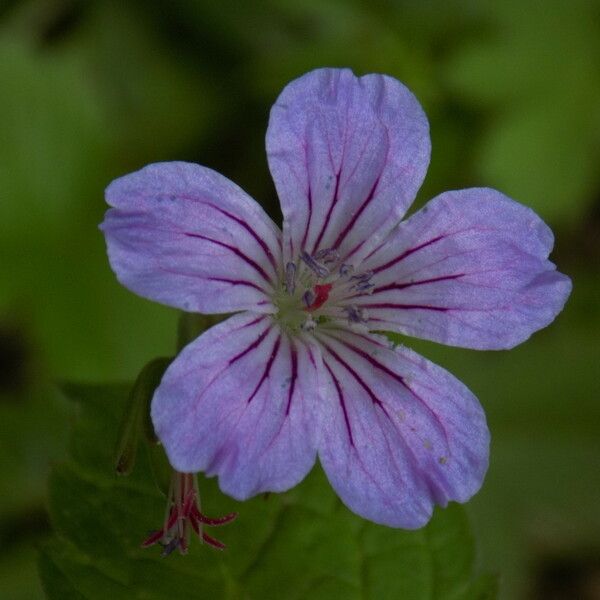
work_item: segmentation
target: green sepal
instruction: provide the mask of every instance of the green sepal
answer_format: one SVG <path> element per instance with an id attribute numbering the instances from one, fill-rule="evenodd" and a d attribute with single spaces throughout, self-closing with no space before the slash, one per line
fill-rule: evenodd
<path id="1" fill-rule="evenodd" d="M 159 385 L 163 375 L 172 360 L 171 358 L 159 357 L 146 364 L 139 374 L 129 394 L 128 401 L 121 422 L 116 449 L 115 468 L 119 475 L 130 475 L 135 462 L 140 433 L 144 430 L 147 438 L 156 444 L 157 440 L 150 418 L 150 403 L 155 390 Z"/>
<path id="2" fill-rule="evenodd" d="M 158 490 L 167 497 L 173 469 L 168 460 L 162 445 L 160 442 L 152 442 L 146 438 L 145 443 L 151 471 L 154 482 Z"/>

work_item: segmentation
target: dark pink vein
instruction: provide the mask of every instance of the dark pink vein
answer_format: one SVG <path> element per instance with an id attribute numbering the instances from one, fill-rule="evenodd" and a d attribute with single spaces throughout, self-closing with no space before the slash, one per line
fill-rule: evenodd
<path id="1" fill-rule="evenodd" d="M 228 283 L 234 286 L 244 286 L 253 288 L 262 292 L 266 294 L 265 290 L 255 283 L 243 280 L 234 279 L 218 277 L 206 277 L 205 279 L 209 281 Z"/>
<path id="2" fill-rule="evenodd" d="M 348 435 L 351 446 L 354 447 L 354 442 L 348 414 L 342 390 L 340 385 L 332 370 L 327 362 L 323 361 L 324 365 L 328 371 L 334 383 L 338 396 L 339 401 L 341 406 Z"/>
<path id="3" fill-rule="evenodd" d="M 281 341 L 281 335 L 278 335 L 276 340 L 273 346 L 269 359 L 266 365 L 262 375 L 254 390 L 250 396 L 247 401 L 248 404 L 253 400 L 260 388 L 269 375 L 273 363 L 278 353 Z"/>
<path id="4" fill-rule="evenodd" d="M 366 261 L 368 260 L 374 255 L 384 246 L 388 243 L 388 240 L 390 236 L 384 238 L 382 242 L 367 255 L 364 259 Z"/>
<path id="5" fill-rule="evenodd" d="M 374 404 L 381 405 L 381 400 L 378 398 L 370 387 L 355 370 L 334 351 L 330 346 L 326 344 L 321 340 L 321 343 L 331 356 L 347 370 L 368 394 Z"/>
<path id="6" fill-rule="evenodd" d="M 338 201 L 339 191 L 340 178 L 341 174 L 341 166 L 336 175 L 336 180 L 334 192 L 332 199 L 322 227 L 313 247 L 312 254 L 315 254 L 321 242 L 325 232 L 329 224 L 330 219 L 334 208 Z"/>
<path id="7" fill-rule="evenodd" d="M 237 223 L 245 229 L 252 236 L 262 249 L 276 272 L 277 272 L 277 266 L 275 258 L 265 241 L 243 220 L 231 213 L 209 202 L 205 202 L 205 204 L 213 208 Z"/>
<path id="8" fill-rule="evenodd" d="M 387 303 L 363 303 L 359 306 L 369 309 L 390 309 L 413 310 L 427 310 L 439 312 L 446 312 L 454 309 L 450 307 L 440 307 L 427 305 L 413 304 L 408 304 L 385 302 Z"/>
<path id="9" fill-rule="evenodd" d="M 292 400 L 295 389 L 298 371 L 298 358 L 296 349 L 293 343 L 294 342 L 290 342 L 291 352 L 291 374 L 290 385 L 288 395 L 288 400 L 286 408 L 286 416 L 289 415 Z"/>
<path id="10" fill-rule="evenodd" d="M 387 410 L 385 406 L 369 386 L 352 367 L 345 362 L 340 356 L 321 340 L 323 346 L 352 376 L 357 382 L 367 393 L 375 406 L 378 406 L 395 429 L 396 425 Z M 413 467 L 417 471 L 419 462 L 412 448 L 404 438 L 404 436 L 400 434 L 398 439 L 403 446 Z M 412 391 L 399 376 L 390 371 L 390 374 L 396 378 L 400 378 L 401 383 L 411 393 L 431 412 L 441 428 L 446 438 L 446 442 L 448 445 L 447 434 L 436 414 L 425 404 L 423 400 Z M 394 451 L 393 453 L 386 436 L 385 442 L 395 463 Z M 401 468 L 397 470 L 401 473 Z"/>
<path id="11" fill-rule="evenodd" d="M 379 287 L 377 287 L 373 290 L 371 295 L 391 290 L 399 290 L 408 288 L 413 286 L 417 286 L 449 280 L 455 280 L 463 277 L 466 273 L 459 273 L 459 274 L 443 276 L 423 280 L 401 283 L 394 283 Z"/>
<path id="12" fill-rule="evenodd" d="M 265 319 L 265 315 L 261 315 L 249 322 L 233 330 L 233 331 L 237 331 L 254 325 L 264 319 Z"/>
<path id="13" fill-rule="evenodd" d="M 375 181 L 368 195 L 346 226 L 338 236 L 331 248 L 337 249 L 354 226 L 356 222 L 363 212 L 373 199 L 381 178 L 381 173 Z"/>
<path id="14" fill-rule="evenodd" d="M 446 445 L 450 447 L 446 431 L 439 417 L 427 403 L 424 399 L 419 396 L 406 382 L 404 378 L 396 373 L 361 349 L 346 341 L 336 338 L 332 338 L 335 339 L 341 344 L 363 358 L 373 366 L 379 370 L 380 370 L 399 383 L 412 395 L 416 398 L 437 423 L 445 437 Z"/>
<path id="15" fill-rule="evenodd" d="M 364 245 L 366 240 L 363 240 L 357 244 L 352 250 L 343 257 L 342 261 L 344 262 L 346 261 L 352 256 Z"/>
<path id="16" fill-rule="evenodd" d="M 309 359 L 313 367 L 316 369 L 316 363 L 315 359 L 313 355 L 312 349 L 309 347 L 307 347 L 308 355 L 309 355 Z"/>
<path id="17" fill-rule="evenodd" d="M 229 367 L 238 360 L 245 356 L 249 352 L 255 349 L 260 345 L 267 335 L 271 329 L 271 326 L 269 326 L 247 347 L 233 358 L 229 360 Z"/>
<path id="18" fill-rule="evenodd" d="M 306 144 L 303 144 L 304 149 L 305 165 L 307 174 L 308 184 L 307 198 L 308 206 L 308 213 L 305 228 L 304 234 L 302 240 L 300 249 L 304 250 L 312 218 L 312 191 L 310 179 L 310 174 L 308 166 L 308 149 Z M 290 255 L 293 256 L 293 249 Z"/>
<path id="19" fill-rule="evenodd" d="M 308 207 L 308 214 L 304 234 L 302 239 L 301 248 L 305 248 L 305 246 L 312 217 L 312 191 L 309 183 L 308 195 L 307 193 Z"/>
<path id="20" fill-rule="evenodd" d="M 261 266 L 252 259 L 235 247 L 215 239 L 200 234 L 194 233 L 184 232 L 185 236 L 204 240 L 225 248 L 229 250 L 254 268 L 268 283 L 272 283 L 272 279 Z"/>
<path id="21" fill-rule="evenodd" d="M 373 271 L 375 274 L 380 272 L 396 264 L 412 254 L 437 242 L 448 236 L 445 235 L 440 235 L 436 237 L 413 248 L 407 250 L 398 256 L 383 264 L 373 269 Z"/>

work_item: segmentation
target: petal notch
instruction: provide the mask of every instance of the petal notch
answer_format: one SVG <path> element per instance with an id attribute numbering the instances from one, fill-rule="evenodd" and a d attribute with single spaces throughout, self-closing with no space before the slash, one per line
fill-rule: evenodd
<path id="1" fill-rule="evenodd" d="M 284 256 L 289 260 L 304 250 L 313 255 L 320 249 L 335 248 L 348 260 L 358 261 L 399 221 L 414 198 L 428 167 L 430 148 L 428 121 L 417 100 L 407 88 L 391 77 L 373 74 L 358 78 L 348 69 L 317 69 L 297 79 L 286 86 L 271 111 L 266 143 L 270 169 L 278 192 L 284 217 Z"/>
<path id="2" fill-rule="evenodd" d="M 562 309 L 571 291 L 570 279 L 557 271 L 554 264 L 547 259 L 553 245 L 552 232 L 532 210 L 491 189 L 474 188 L 443 193 L 397 227 L 382 245 L 366 259 L 363 268 L 372 270 L 375 287 L 370 295 L 352 299 L 353 303 L 366 310 L 370 317 L 369 326 L 374 329 L 390 330 L 451 345 L 477 349 L 499 349 L 510 348 L 524 341 L 534 332 L 548 325 Z"/>
<path id="3" fill-rule="evenodd" d="M 471 392 L 449 373 L 406 348 L 392 348 L 385 338 L 337 330 L 320 335 L 326 374 L 326 396 L 323 401 L 322 429 L 319 456 L 331 484 L 347 506 L 361 516 L 385 525 L 412 529 L 423 526 L 431 516 L 434 504 L 445 506 L 451 500 L 465 502 L 480 489 L 488 464 L 489 435 L 483 410 Z"/>

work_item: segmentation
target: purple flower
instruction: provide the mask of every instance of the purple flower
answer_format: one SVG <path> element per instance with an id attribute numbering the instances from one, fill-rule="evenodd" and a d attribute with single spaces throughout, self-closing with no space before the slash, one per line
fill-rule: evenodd
<path id="1" fill-rule="evenodd" d="M 180 471 L 218 475 L 221 490 L 240 500 L 265 491 L 282 492 L 301 482 L 318 457 L 333 487 L 349 509 L 373 521 L 395 527 L 418 528 L 429 520 L 434 504 L 468 500 L 480 488 L 488 463 L 489 434 L 482 408 L 469 390 L 449 373 L 405 347 L 393 345 L 376 331 L 386 330 L 457 346 L 478 349 L 506 349 L 522 342 L 557 316 L 570 293 L 571 283 L 547 258 L 553 244 L 553 234 L 534 212 L 492 189 L 480 188 L 442 193 L 405 221 L 400 222 L 424 178 L 431 153 L 427 119 L 414 95 L 396 79 L 381 75 L 354 76 L 350 70 L 319 69 L 288 84 L 272 109 L 266 139 L 268 159 L 284 214 L 282 233 L 256 202 L 230 181 L 206 167 L 185 163 L 158 163 L 114 181 L 106 190 L 110 209 L 103 224 L 111 265 L 123 285 L 142 296 L 194 313 L 236 313 L 189 344 L 169 367 L 152 401 L 152 420 L 173 466 Z"/>

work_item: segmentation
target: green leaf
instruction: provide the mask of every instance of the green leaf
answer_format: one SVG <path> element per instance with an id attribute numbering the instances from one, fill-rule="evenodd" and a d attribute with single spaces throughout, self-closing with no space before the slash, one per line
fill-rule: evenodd
<path id="1" fill-rule="evenodd" d="M 551 556 L 558 555 L 576 564 L 589 548 L 592 554 L 600 535 L 600 513 L 598 509 L 598 491 L 600 487 L 600 437 L 597 432 L 600 421 L 600 380 L 597 366 L 600 360 L 600 291 L 597 274 L 578 270 L 568 263 L 564 255 L 556 259 L 561 268 L 573 278 L 573 292 L 564 310 L 550 327 L 533 335 L 527 342 L 508 352 L 479 352 L 394 336 L 394 341 L 405 343 L 454 374 L 476 394 L 485 410 L 492 437 L 490 466 L 482 489 L 466 507 L 476 530 L 481 564 L 486 570 L 501 571 L 503 599 L 523 598 L 540 572 L 536 568 Z"/>
<path id="2" fill-rule="evenodd" d="M 446 80 L 457 96 L 479 110 L 487 110 L 488 124 L 482 143 L 477 145 L 476 168 L 486 184 L 496 187 L 532 207 L 552 223 L 575 223 L 589 208 L 598 184 L 597 165 L 597 149 L 600 138 L 600 124 L 596 108 L 600 100 L 600 30 L 596 17 L 597 4 L 586 0 L 535 2 L 526 3 L 510 0 L 506 2 L 481 3 L 487 7 L 480 12 L 486 36 L 464 42 L 444 67 Z"/>
<path id="3" fill-rule="evenodd" d="M 457 504 L 436 512 L 429 526 L 417 531 L 394 530 L 368 522 L 349 512 L 332 491 L 319 467 L 298 487 L 285 494 L 262 496 L 240 504 L 220 494 L 214 479 L 200 481 L 203 508 L 210 513 L 239 512 L 239 519 L 216 534 L 229 546 L 224 553 L 194 543 L 188 556 L 173 555 L 163 560 L 156 548 L 141 549 L 140 544 L 147 531 L 160 525 L 166 501 L 154 483 L 147 454 L 141 452 L 131 477 L 116 477 L 113 466 L 113 449 L 129 389 L 125 386 L 102 386 L 68 385 L 64 392 L 78 404 L 80 412 L 70 443 L 70 460 L 53 468 L 49 485 L 49 505 L 55 536 L 41 549 L 40 572 L 48 598 L 120 599 L 203 598 L 355 598 L 459 599 L 493 597 L 479 594 L 482 586 L 473 573 L 474 550 L 464 510 Z"/>
<path id="4" fill-rule="evenodd" d="M 24 522 L 33 514 L 42 509 L 49 463 L 61 459 L 65 453 L 65 439 L 68 434 L 68 421 L 73 412 L 72 407 L 55 388 L 43 386 L 30 389 L 27 394 L 13 398 L 0 393 L 0 423 L 2 423 L 2 441 L 0 445 L 0 471 L 4 483 L 0 487 L 0 548 L 14 542 L 12 534 L 8 533 L 10 520 L 15 519 Z M 10 597 L 0 593 L 0 598 Z"/>
<path id="5" fill-rule="evenodd" d="M 172 359 L 160 357 L 153 360 L 146 364 L 138 376 L 130 392 L 124 416 L 121 421 L 116 450 L 115 467 L 118 474 L 125 475 L 130 475 L 135 463 L 140 434 L 143 429 L 149 441 L 158 442 L 149 416 L 152 397 Z"/>
<path id="6" fill-rule="evenodd" d="M 93 93 L 93 87 L 85 80 L 80 57 L 73 54 L 50 55 L 37 53 L 33 47 L 0 31 L 0 106 L 3 116 L 0 126 L 0 186 L 3 191 L 3 200 L 0 204 L 0 240 L 3 248 L 15 245 L 28 252 L 30 245 L 40 251 L 43 243 L 52 240 L 55 244 L 74 221 L 89 222 L 81 200 L 93 186 L 101 182 L 98 165 L 104 165 L 108 157 L 107 138 L 98 100 Z M 26 235 L 29 244 L 22 244 Z"/>
<path id="7" fill-rule="evenodd" d="M 141 165 L 146 162 L 173 158 L 210 128 L 219 114 L 219 103 L 213 86 L 209 84 L 200 69 L 196 58 L 182 60 L 181 55 L 162 39 L 160 33 L 147 18 L 147 9 L 139 11 L 127 3 L 90 3 L 84 24 L 76 39 L 76 50 L 85 57 L 96 78 L 96 83 L 102 94 L 110 130 L 115 137 L 122 164 Z"/>
<path id="8" fill-rule="evenodd" d="M 4 600 L 35 600 L 43 597 L 41 582 L 36 575 L 36 558 L 37 552 L 31 543 L 31 539 L 27 539 L 20 531 L 13 529 L 11 538 L 2 540 L 2 554 L 0 562 L 0 597 Z M 64 595 L 65 600 L 69 600 L 68 596 Z M 0 537 L 2 532 L 0 524 Z"/>
<path id="9" fill-rule="evenodd" d="M 119 285 L 107 262 L 104 238 L 97 228 L 105 213 L 104 189 L 111 180 L 148 162 L 185 157 L 206 132 L 213 129 L 220 108 L 213 85 L 208 85 L 204 74 L 196 67 L 194 57 L 183 61 L 145 16 L 146 9 L 113 2 L 86 3 L 80 10 L 72 7 L 78 16 L 52 44 L 44 40 L 45 23 L 60 22 L 73 3 L 34 1 L 11 13 L 11 19 L 0 26 L 0 141 L 0 256 L 0 312 L 8 312 L 11 321 L 25 322 L 43 368 L 58 376 L 78 379 L 129 378 L 150 358 L 149 349 L 161 354 L 171 352 L 174 311 L 140 300 Z"/>

